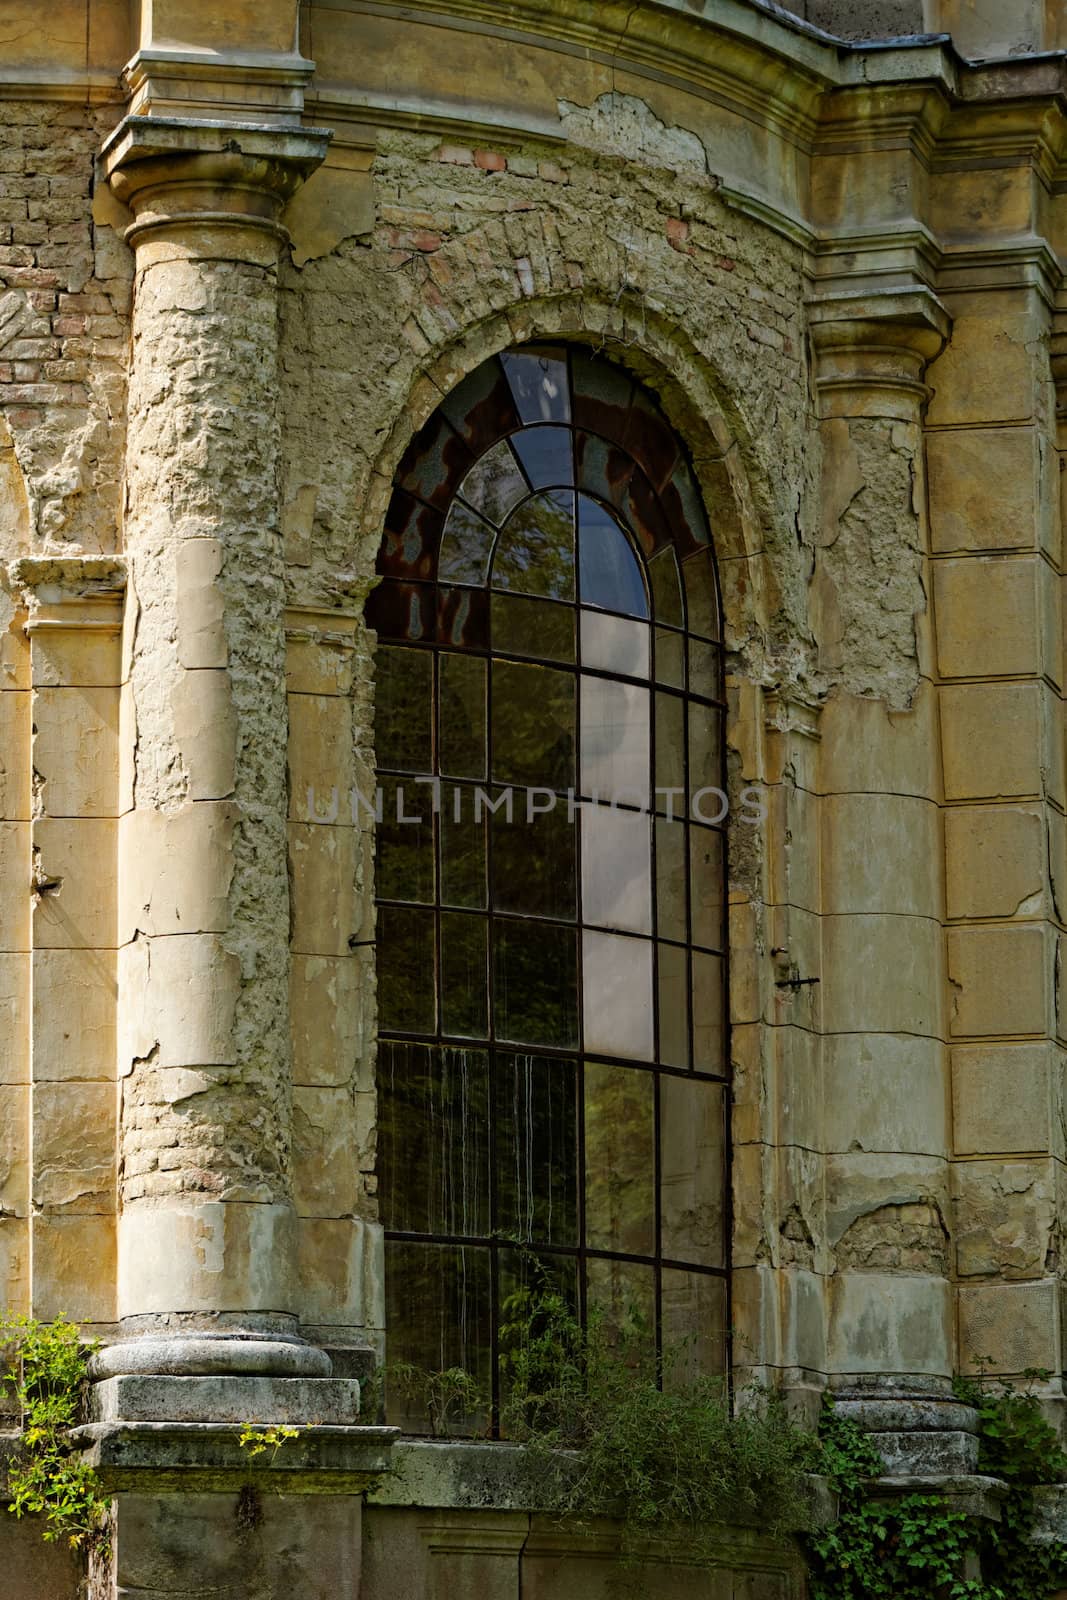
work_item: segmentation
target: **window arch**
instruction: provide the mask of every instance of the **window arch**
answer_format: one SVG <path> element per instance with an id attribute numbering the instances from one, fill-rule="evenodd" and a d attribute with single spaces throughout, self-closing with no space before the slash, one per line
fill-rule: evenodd
<path id="1" fill-rule="evenodd" d="M 520 346 L 486 362 L 449 394 L 406 451 L 397 472 L 367 621 L 377 630 L 379 1150 L 390 1356 L 432 1370 L 463 1365 L 496 1401 L 501 1304 L 535 1257 L 583 1314 L 595 1302 L 611 1322 L 637 1321 L 661 1347 L 687 1339 L 702 1370 L 723 1370 L 726 1357 L 726 1035 L 723 673 L 717 578 L 702 501 L 683 449 L 647 388 L 585 347 Z"/>

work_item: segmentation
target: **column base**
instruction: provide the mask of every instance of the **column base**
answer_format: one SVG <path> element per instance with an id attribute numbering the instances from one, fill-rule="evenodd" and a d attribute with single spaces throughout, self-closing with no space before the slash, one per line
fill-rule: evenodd
<path id="1" fill-rule="evenodd" d="M 92 1376 L 97 1379 L 110 1379 L 130 1375 L 189 1376 L 233 1376 L 328 1379 L 332 1371 L 332 1362 L 326 1351 L 296 1339 L 272 1339 L 250 1336 L 199 1334 L 143 1335 L 109 1345 L 92 1357 Z"/>
<path id="2" fill-rule="evenodd" d="M 945 1395 L 889 1394 L 881 1391 L 835 1397 L 835 1412 L 842 1417 L 857 1422 L 870 1436 L 872 1443 L 882 1456 L 887 1478 L 924 1477 L 964 1477 L 976 1474 L 978 1461 L 977 1411 Z"/>

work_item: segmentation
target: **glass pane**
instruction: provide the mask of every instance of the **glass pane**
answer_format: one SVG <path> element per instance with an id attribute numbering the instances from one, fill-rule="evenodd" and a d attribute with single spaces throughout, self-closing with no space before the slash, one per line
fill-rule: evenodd
<path id="1" fill-rule="evenodd" d="M 643 580 L 636 556 L 626 535 L 608 510 L 582 493 L 578 495 L 580 582 L 580 598 L 584 604 L 637 617 L 647 617 L 648 609 Z"/>
<path id="2" fill-rule="evenodd" d="M 494 587 L 547 598 L 572 599 L 574 594 L 574 528 L 573 493 L 569 490 L 558 489 L 530 498 L 513 513 L 498 539 L 492 570 L 492 583 Z"/>
<path id="3" fill-rule="evenodd" d="M 655 637 L 655 676 L 658 683 L 680 689 L 685 687 L 684 673 L 685 669 L 684 658 L 685 645 L 683 636 L 657 627 Z"/>
<path id="4" fill-rule="evenodd" d="M 499 810 L 491 817 L 492 867 L 492 903 L 495 910 L 574 921 L 576 914 L 575 867 L 576 825 L 569 817 L 565 800 L 546 811 L 536 811 L 537 806 L 548 803 L 550 797 L 531 791 L 514 790 L 510 820 L 505 809 Z"/>
<path id="5" fill-rule="evenodd" d="M 722 787 L 720 731 L 721 718 L 717 710 L 692 702 L 689 706 L 689 771 L 691 798 L 701 789 Z M 693 809 L 697 820 L 713 824 L 723 821 L 723 815 L 716 815 L 726 803 L 714 794 L 709 794 Z"/>
<path id="6" fill-rule="evenodd" d="M 649 804 L 650 783 L 649 692 L 639 687 L 583 675 L 581 682 L 581 788 L 583 795 L 625 802 L 630 805 Z"/>
<path id="7" fill-rule="evenodd" d="M 724 999 L 723 961 L 721 957 L 694 952 L 692 956 L 693 1063 L 695 1070 L 725 1075 Z"/>
<path id="8" fill-rule="evenodd" d="M 448 506 L 459 480 L 471 465 L 471 453 L 466 444 L 449 425 L 444 415 L 438 410 L 411 440 L 399 464 L 396 475 L 396 484 L 412 495 L 441 508 Z"/>
<path id="9" fill-rule="evenodd" d="M 655 1247 L 654 1073 L 629 1068 L 587 1063 L 584 1070 L 584 1115 L 586 1170 L 586 1235 L 588 1248 L 651 1256 Z"/>
<path id="10" fill-rule="evenodd" d="M 409 1432 L 459 1436 L 483 1433 L 488 1423 L 491 1351 L 490 1317 L 491 1295 L 489 1253 L 487 1249 L 390 1241 L 386 1245 L 386 1317 L 388 1332 L 387 1356 L 390 1366 L 408 1365 L 416 1370 L 406 1385 L 394 1380 L 387 1396 L 387 1420 Z M 449 1404 L 443 1409 L 433 1404 L 424 1375 L 438 1373 L 459 1367 L 471 1377 L 480 1395 L 473 1405 Z"/>
<path id="11" fill-rule="evenodd" d="M 690 831 L 690 887 L 693 943 L 717 950 L 724 948 L 724 857 L 722 835 L 712 830 L 694 827 Z"/>
<path id="12" fill-rule="evenodd" d="M 595 611 L 583 611 L 581 615 L 581 646 L 583 667 L 594 668 L 623 675 L 648 679 L 649 674 L 649 630 L 647 624 Z"/>
<path id="13" fill-rule="evenodd" d="M 585 806 L 581 814 L 582 850 L 582 914 L 584 923 L 602 927 L 639 933 L 651 933 L 651 854 L 650 825 L 648 815 L 601 806 Z"/>
<path id="14" fill-rule="evenodd" d="M 718 606 L 713 568 L 710 553 L 704 549 L 683 561 L 683 571 L 689 632 L 702 638 L 719 639 Z"/>
<path id="15" fill-rule="evenodd" d="M 592 1257 L 587 1264 L 587 1293 L 590 1312 L 601 1316 L 605 1327 L 614 1342 L 622 1346 L 623 1353 L 631 1361 L 642 1361 L 653 1354 L 655 1341 L 655 1281 L 653 1268 L 629 1262 Z"/>
<path id="16" fill-rule="evenodd" d="M 570 403 L 566 361 L 559 353 L 532 349 L 528 351 L 502 353 L 500 358 L 520 416 L 524 424 L 543 422 L 570 422 Z"/>
<path id="17" fill-rule="evenodd" d="M 452 587 L 441 585 L 437 589 L 436 641 L 441 644 L 465 649 L 484 650 L 488 648 L 488 632 L 489 612 L 487 591 L 483 588 Z"/>
<path id="18" fill-rule="evenodd" d="M 506 1402 L 512 1390 L 515 1365 L 525 1352 L 530 1361 L 528 1394 L 537 1390 L 536 1377 L 540 1360 L 536 1343 L 546 1330 L 546 1315 L 538 1310 L 546 1299 L 560 1299 L 576 1322 L 578 1315 L 578 1263 L 576 1257 L 502 1249 L 498 1255 L 498 1312 L 501 1398 Z M 557 1382 L 559 1369 L 553 1340 L 545 1354 L 553 1382 Z M 534 1400 L 530 1420 L 536 1417 L 536 1404 Z"/>
<path id="19" fill-rule="evenodd" d="M 633 385 L 628 375 L 612 363 L 585 352 L 576 351 L 572 353 L 572 365 L 575 417 L 575 423 L 607 438 L 621 438 L 625 430 Z"/>
<path id="20" fill-rule="evenodd" d="M 688 956 L 685 947 L 661 943 L 657 948 L 658 974 L 658 1009 L 659 1037 L 658 1060 L 662 1065 L 685 1069 L 689 1068 L 689 993 Z"/>
<path id="21" fill-rule="evenodd" d="M 573 664 L 575 659 L 574 612 L 571 606 L 550 601 L 495 591 L 492 595 L 492 633 L 494 649 L 505 653 Z"/>
<path id="22" fill-rule="evenodd" d="M 452 502 L 444 528 L 438 564 L 438 576 L 443 580 L 483 584 L 487 581 L 495 530 L 460 499 Z"/>
<path id="23" fill-rule="evenodd" d="M 512 445 L 534 489 L 574 484 L 574 467 L 572 435 L 569 429 L 556 427 L 539 427 L 525 430 L 512 437 Z"/>
<path id="24" fill-rule="evenodd" d="M 492 777 L 504 783 L 529 784 L 551 789 L 565 789 L 574 784 L 575 706 L 575 680 L 573 675 L 545 667 L 495 660 L 492 672 Z"/>
<path id="25" fill-rule="evenodd" d="M 690 693 L 712 699 L 723 699 L 721 665 L 721 646 L 693 639 L 689 643 Z"/>
<path id="26" fill-rule="evenodd" d="M 379 1174 L 383 1223 L 389 1230 L 482 1237 L 490 1232 L 488 1113 L 489 1076 L 488 1055 L 483 1051 L 424 1046 L 383 1041 L 379 1051 L 377 1080 L 379 1095 Z"/>
<path id="27" fill-rule="evenodd" d="M 654 614 L 658 622 L 670 624 L 682 628 L 684 624 L 680 580 L 677 562 L 673 549 L 668 547 L 657 554 L 648 564 L 649 576 L 652 590 Z"/>
<path id="28" fill-rule="evenodd" d="M 379 907 L 377 926 L 377 976 L 378 1020 L 381 1030 L 426 1033 L 436 1033 L 434 938 L 434 916 L 431 911 Z"/>
<path id="29" fill-rule="evenodd" d="M 462 482 L 459 492 L 468 503 L 491 522 L 499 526 L 514 507 L 528 492 L 528 487 L 507 440 L 501 440 L 481 457 Z"/>
<path id="30" fill-rule="evenodd" d="M 703 1273 L 664 1269 L 661 1278 L 663 1351 L 672 1353 L 666 1364 L 664 1388 L 678 1389 L 699 1378 L 724 1374 L 727 1332 L 725 1283 L 722 1279 Z"/>
<path id="31" fill-rule="evenodd" d="M 716 1268 L 723 1265 L 724 1133 L 723 1089 L 717 1084 L 665 1074 L 660 1078 L 660 1160 L 661 1252 L 665 1258 Z"/>
<path id="32" fill-rule="evenodd" d="M 486 1038 L 488 1030 L 487 922 L 483 917 L 444 912 L 441 916 L 441 954 L 442 1032 L 449 1035 L 472 1038 Z"/>
<path id="33" fill-rule="evenodd" d="M 412 497 L 400 489 L 395 489 L 387 511 L 382 543 L 379 549 L 377 571 L 395 578 L 431 580 L 435 577 L 436 554 L 441 542 L 444 520 L 440 511 Z"/>
<path id="34" fill-rule="evenodd" d="M 512 1043 L 568 1049 L 577 1048 L 577 971 L 574 933 L 557 925 L 510 922 L 498 922 L 494 929 L 494 1025 L 496 1038 Z"/>
<path id="35" fill-rule="evenodd" d="M 688 937 L 686 913 L 687 872 L 685 828 L 681 821 L 669 821 L 664 818 L 656 821 L 656 872 L 658 932 L 661 937 L 685 942 Z"/>
<path id="36" fill-rule="evenodd" d="M 494 1064 L 495 1164 L 497 1204 L 496 1226 L 508 1236 L 527 1242 L 577 1244 L 577 1110 L 576 1063 L 527 1055 L 498 1056 Z"/>
<path id="37" fill-rule="evenodd" d="M 441 897 L 443 905 L 481 909 L 486 906 L 486 823 L 484 817 L 476 819 L 474 813 L 474 790 L 446 785 L 443 795 L 439 824 L 441 844 Z"/>
<path id="38" fill-rule="evenodd" d="M 619 935 L 585 931 L 583 935 L 583 971 L 582 980 L 584 1041 L 586 1050 L 620 1057 L 653 1060 L 652 945 L 650 941 Z"/>
<path id="39" fill-rule="evenodd" d="M 672 809 L 675 816 L 685 815 L 685 726 L 684 721 L 685 703 L 680 697 L 658 692 L 655 699 L 656 731 L 656 790 L 676 790 Z M 666 808 L 667 795 L 657 795 L 657 808 Z"/>
<path id="40" fill-rule="evenodd" d="M 376 706 L 375 729 L 378 765 L 382 768 L 423 774 L 432 772 L 432 655 L 427 651 L 385 645 L 378 648 L 376 667 Z"/>
<path id="41" fill-rule="evenodd" d="M 440 771 L 444 776 L 483 779 L 486 775 L 486 663 L 482 659 L 442 652 L 440 656 L 440 718 L 439 731 Z"/>
<path id="42" fill-rule="evenodd" d="M 430 789 L 416 786 L 409 780 L 384 777 L 380 780 L 382 819 L 375 829 L 376 853 L 376 893 L 380 899 L 432 903 L 435 897 L 432 796 Z"/>

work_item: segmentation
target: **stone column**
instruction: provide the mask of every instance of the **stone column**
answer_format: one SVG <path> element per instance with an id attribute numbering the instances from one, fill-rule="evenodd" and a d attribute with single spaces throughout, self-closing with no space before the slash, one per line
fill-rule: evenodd
<path id="1" fill-rule="evenodd" d="M 822 1023 L 824 1055 L 827 1241 L 830 1258 L 828 1350 L 831 1385 L 867 1426 L 877 1429 L 889 1470 L 973 1471 L 976 1447 L 964 1409 L 950 1403 L 954 1353 L 950 1251 L 948 1085 L 937 723 L 928 602 L 930 587 L 921 418 L 929 394 L 924 371 L 944 345 L 950 322 L 936 298 L 923 288 L 822 300 L 811 308 L 823 445 L 823 525 L 815 578 L 816 632 L 825 669 L 837 685 L 822 712 L 819 785 L 822 795 Z M 933 1455 L 917 1451 L 918 1437 L 943 1430 Z"/>
<path id="2" fill-rule="evenodd" d="M 129 116 L 102 152 L 109 182 L 135 218 L 126 236 L 136 253 L 125 532 L 132 606 L 121 739 L 132 769 L 132 809 L 120 820 L 118 917 L 121 1134 L 118 1312 L 127 1341 L 104 1353 L 102 1371 L 328 1373 L 329 1359 L 300 1340 L 296 1313 L 291 1158 L 284 597 L 277 482 L 277 264 L 281 207 L 326 151 L 325 132 Z"/>

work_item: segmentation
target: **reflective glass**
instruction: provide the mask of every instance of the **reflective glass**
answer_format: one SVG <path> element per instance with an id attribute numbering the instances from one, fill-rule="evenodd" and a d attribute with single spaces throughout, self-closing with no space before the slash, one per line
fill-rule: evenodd
<path id="1" fill-rule="evenodd" d="M 715 588 L 715 580 L 710 553 L 706 550 L 702 550 L 684 560 L 683 569 L 689 632 L 699 637 L 709 639 L 719 639 L 718 604 Z"/>
<path id="2" fill-rule="evenodd" d="M 436 1033 L 434 916 L 432 912 L 381 906 L 378 911 L 377 927 L 378 979 L 377 993 L 379 1026 L 385 1031 Z"/>
<path id="3" fill-rule="evenodd" d="M 490 1191 L 488 1129 L 489 1062 L 485 1051 L 381 1041 L 376 1078 L 381 1101 L 378 1141 L 378 1167 L 383 1224 L 392 1230 L 485 1238 L 490 1230 Z"/>
<path id="4" fill-rule="evenodd" d="M 552 789 L 570 787 L 574 781 L 575 711 L 575 676 L 547 667 L 496 660 L 492 667 L 492 776 L 501 783 L 536 785 Z"/>
<path id="5" fill-rule="evenodd" d="M 494 1063 L 496 1217 L 499 1230 L 524 1242 L 574 1245 L 578 1240 L 577 1175 L 577 1070 L 575 1062 L 523 1055 L 498 1055 Z"/>
<path id="6" fill-rule="evenodd" d="M 492 866 L 492 902 L 494 910 L 574 921 L 576 914 L 575 863 L 577 825 L 569 817 L 565 800 L 553 805 L 551 810 L 537 809 L 550 801 L 547 795 L 517 789 L 512 792 L 511 812 L 500 809 L 490 817 Z"/>
<path id="7" fill-rule="evenodd" d="M 615 1259 L 592 1257 L 587 1263 L 587 1291 L 589 1306 L 599 1314 L 610 1337 L 622 1346 L 624 1355 L 638 1360 L 644 1351 L 651 1355 L 655 1339 L 655 1279 L 652 1267 Z"/>
<path id="8" fill-rule="evenodd" d="M 678 790 L 673 800 L 674 815 L 684 815 L 686 809 L 685 794 L 685 702 L 678 696 L 658 692 L 655 698 L 656 727 L 655 732 L 655 781 L 657 790 Z M 666 808 L 666 796 L 657 796 L 657 808 Z"/>
<path id="9" fill-rule="evenodd" d="M 581 681 L 581 747 L 580 778 L 582 795 L 625 802 L 629 805 L 648 804 L 650 792 L 649 692 L 645 689 L 583 674 Z"/>
<path id="10" fill-rule="evenodd" d="M 724 1374 L 726 1366 L 726 1337 L 728 1329 L 725 1282 L 722 1278 L 703 1273 L 664 1268 L 661 1276 L 662 1332 L 664 1349 L 674 1353 L 664 1373 L 664 1386 L 667 1390 L 684 1388 L 698 1378 Z"/>
<path id="11" fill-rule="evenodd" d="M 723 1267 L 724 1124 L 723 1089 L 719 1084 L 667 1074 L 660 1079 L 660 1161 L 661 1252 L 664 1257 L 706 1267 Z"/>
<path id="12" fill-rule="evenodd" d="M 430 651 L 383 645 L 378 648 L 376 660 L 376 712 L 375 731 L 378 766 L 385 769 L 423 774 L 433 771 L 432 714 L 433 710 L 432 679 L 433 660 Z"/>
<path id="13" fill-rule="evenodd" d="M 503 653 L 573 664 L 575 657 L 575 614 L 571 605 L 509 593 L 492 592 L 492 636 L 494 649 Z"/>
<path id="14" fill-rule="evenodd" d="M 488 1031 L 487 923 L 483 917 L 456 912 L 442 912 L 440 922 L 440 935 L 442 1034 L 475 1039 L 486 1038 Z"/>
<path id="15" fill-rule="evenodd" d="M 725 912 L 724 895 L 725 867 L 722 837 L 717 831 L 694 826 L 690 831 L 690 890 L 693 943 L 715 950 L 723 949 Z"/>
<path id="16" fill-rule="evenodd" d="M 646 623 L 595 611 L 583 610 L 581 614 L 581 650 L 583 667 L 646 679 L 649 675 L 649 629 Z"/>
<path id="17" fill-rule="evenodd" d="M 650 1256 L 655 1250 L 655 1083 L 653 1075 L 641 1070 L 587 1062 L 584 1069 L 584 1115 L 586 1170 L 585 1214 L 587 1243 L 590 1248 Z"/>
<path id="18" fill-rule="evenodd" d="M 493 998 L 494 1029 L 496 1038 L 510 1043 L 566 1049 L 577 1048 L 577 975 L 575 933 L 557 924 L 543 924 L 517 921 L 500 921 L 494 927 Z"/>
<path id="19" fill-rule="evenodd" d="M 376 857 L 376 893 L 380 899 L 432 904 L 435 897 L 432 794 L 428 788 L 416 787 L 410 779 L 382 777 L 380 781 L 381 799 L 381 820 L 375 827 Z"/>
<path id="20" fill-rule="evenodd" d="M 721 655 L 721 649 L 719 645 L 693 639 L 689 641 L 689 687 L 692 694 L 711 699 L 721 699 L 723 695 Z"/>
<path id="21" fill-rule="evenodd" d="M 659 1038 L 658 1059 L 663 1065 L 684 1069 L 689 1068 L 689 994 L 688 953 L 682 945 L 660 944 L 657 948 L 657 966 Z"/>
<path id="22" fill-rule="evenodd" d="M 685 643 L 683 635 L 657 627 L 655 635 L 655 675 L 657 683 L 683 690 L 685 686 Z"/>
<path id="23" fill-rule="evenodd" d="M 461 500 L 456 499 L 450 508 L 442 537 L 437 570 L 439 579 L 465 583 L 484 584 L 488 579 L 489 562 L 496 533 L 494 528 Z"/>
<path id="24" fill-rule="evenodd" d="M 512 445 L 532 488 L 537 489 L 574 484 L 574 465 L 572 435 L 568 428 L 538 427 L 525 430 L 513 436 Z"/>
<path id="25" fill-rule="evenodd" d="M 444 906 L 483 909 L 487 903 L 486 880 L 486 822 L 484 816 L 476 819 L 474 789 L 444 785 L 439 820 L 441 859 L 441 899 Z"/>
<path id="26" fill-rule="evenodd" d="M 578 494 L 580 597 L 584 604 L 645 619 L 648 614 L 647 600 L 638 562 L 628 538 L 609 511 L 587 495 Z"/>
<path id="27" fill-rule="evenodd" d="M 656 874 L 658 933 L 661 937 L 682 942 L 688 938 L 687 923 L 686 829 L 683 821 L 661 818 L 656 821 Z M 681 816 L 680 805 L 676 805 L 676 817 Z"/>
<path id="28" fill-rule="evenodd" d="M 689 773 L 691 802 L 701 788 L 721 788 L 723 776 L 721 762 L 721 727 L 720 718 L 716 711 L 697 702 L 689 704 Z M 696 819 L 713 825 L 724 820 L 724 815 L 716 815 L 725 806 L 725 800 L 710 793 L 692 809 Z"/>
<path id="29" fill-rule="evenodd" d="M 681 590 L 677 561 L 673 549 L 668 547 L 659 552 L 649 563 L 649 576 L 652 590 L 654 613 L 657 621 L 679 627 L 684 625 Z"/>
<path id="30" fill-rule="evenodd" d="M 574 592 L 574 535 L 573 492 L 559 489 L 531 497 L 513 513 L 499 537 L 492 566 L 492 583 L 494 587 L 547 598 L 572 599 Z"/>
<path id="31" fill-rule="evenodd" d="M 514 507 L 528 492 L 527 483 L 506 440 L 500 440 L 478 460 L 460 485 L 459 494 L 473 507 L 492 523 L 499 526 Z"/>
<path id="32" fill-rule="evenodd" d="M 597 927 L 651 934 L 651 852 L 649 815 L 602 806 L 586 805 L 581 812 L 582 859 L 582 914 L 584 923 Z"/>
<path id="33" fill-rule="evenodd" d="M 520 418 L 524 424 L 543 422 L 570 422 L 569 388 L 566 361 L 556 354 L 532 349 L 504 352 L 500 357 Z"/>
<path id="34" fill-rule="evenodd" d="M 721 957 L 693 951 L 692 960 L 693 1066 L 695 1070 L 721 1074 L 725 1073 L 724 1007 L 723 962 Z"/>
<path id="35" fill-rule="evenodd" d="M 440 718 L 439 729 L 440 771 L 443 776 L 482 779 L 486 776 L 486 662 L 476 657 L 443 652 L 439 656 L 440 690 Z"/>
<path id="36" fill-rule="evenodd" d="M 586 930 L 583 934 L 583 969 L 582 976 L 584 1041 L 587 1051 L 626 1058 L 653 1060 L 652 945 L 649 940 Z"/>
<path id="37" fill-rule="evenodd" d="M 390 1422 L 414 1433 L 442 1432 L 454 1437 L 483 1434 L 487 1425 L 491 1372 L 491 1281 L 488 1249 L 387 1240 L 385 1280 L 390 1363 L 394 1376 L 387 1390 L 387 1415 Z M 425 1387 L 417 1384 L 405 1389 L 395 1374 L 406 1365 L 428 1374 L 462 1367 L 487 1400 L 467 1412 L 452 1404 L 444 1414 L 429 1415 Z"/>

